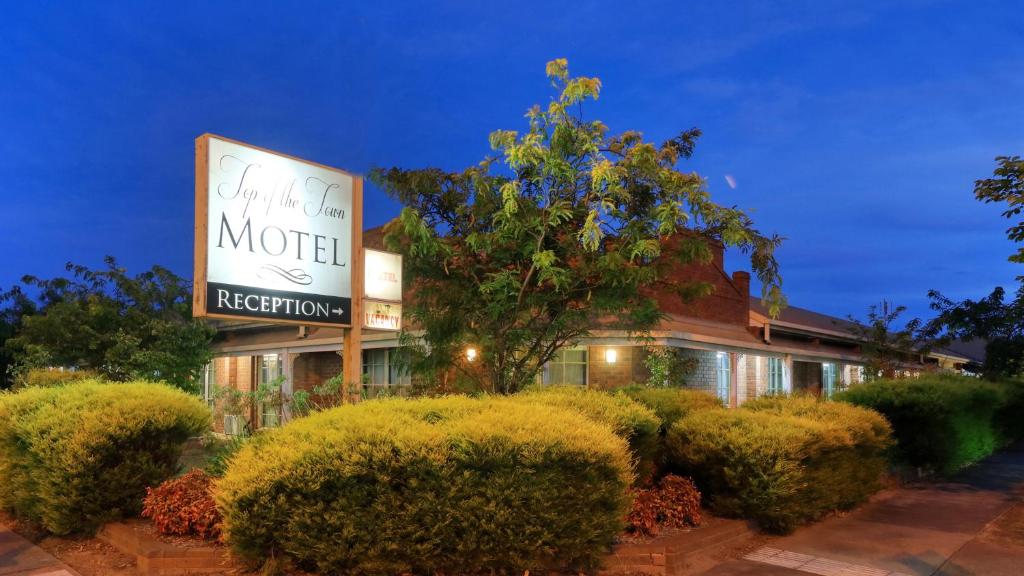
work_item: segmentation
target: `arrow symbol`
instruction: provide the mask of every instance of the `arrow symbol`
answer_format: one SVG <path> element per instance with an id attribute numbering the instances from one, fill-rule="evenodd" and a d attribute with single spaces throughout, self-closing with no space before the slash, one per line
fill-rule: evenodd
<path id="1" fill-rule="evenodd" d="M 340 316 L 343 314 L 343 310 L 340 308 L 334 308 L 336 309 L 332 309 L 332 312 Z"/>

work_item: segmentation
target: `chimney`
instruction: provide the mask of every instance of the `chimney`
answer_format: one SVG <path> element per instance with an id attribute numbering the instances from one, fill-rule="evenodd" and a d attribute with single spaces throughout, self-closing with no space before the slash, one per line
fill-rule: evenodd
<path id="1" fill-rule="evenodd" d="M 750 294 L 750 274 L 745 271 L 735 271 L 732 275 L 732 281 L 738 291 L 743 298 L 748 298 Z"/>

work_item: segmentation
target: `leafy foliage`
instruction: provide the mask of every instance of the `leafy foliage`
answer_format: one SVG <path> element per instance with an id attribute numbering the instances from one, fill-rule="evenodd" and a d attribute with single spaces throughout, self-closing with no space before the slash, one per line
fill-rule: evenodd
<path id="1" fill-rule="evenodd" d="M 863 501 L 880 487 L 879 480 L 886 467 L 885 453 L 891 444 L 890 436 L 876 431 L 885 429 L 884 419 L 868 410 L 808 399 L 776 397 L 747 408 L 732 410 L 721 409 L 696 411 L 676 422 L 668 432 L 666 443 L 675 468 L 692 476 L 714 510 L 722 514 L 752 518 L 768 531 L 787 532 L 804 522 L 816 519 L 831 511 L 849 509 Z"/>
<path id="2" fill-rule="evenodd" d="M 174 535 L 194 535 L 204 539 L 217 539 L 220 533 L 221 517 L 211 494 L 211 478 L 201 470 L 193 470 L 180 477 L 168 480 L 154 488 L 147 488 L 141 516 L 152 519 L 158 531 L 163 534 Z"/>
<path id="3" fill-rule="evenodd" d="M 37 305 L 20 287 L 16 286 L 11 289 L 0 293 L 0 317 L 0 390 L 12 388 L 19 373 L 14 351 L 6 345 L 7 341 L 15 335 L 21 324 L 21 319 L 36 312 Z M 43 365 L 37 360 L 28 365 Z"/>
<path id="4" fill-rule="evenodd" d="M 893 325 L 906 310 L 905 306 L 893 306 L 886 300 L 879 305 L 870 306 L 868 312 L 868 322 L 864 323 L 852 316 L 848 317 L 852 324 L 849 329 L 860 343 L 862 355 L 865 359 L 864 373 L 866 381 L 878 378 L 899 378 L 905 373 L 904 366 L 910 361 L 915 361 L 918 356 L 927 352 L 932 343 L 921 320 L 916 318 L 908 321 L 902 329 L 896 329 Z"/>
<path id="5" fill-rule="evenodd" d="M 161 384 L 81 382 L 73 386 L 34 388 L 0 395 L 0 479 L 0 506 L 19 518 L 41 526 L 53 534 L 90 533 L 106 522 L 140 512 L 146 487 L 158 484 L 176 473 L 183 443 L 190 437 L 205 432 L 210 426 L 210 413 L 200 400 L 179 390 Z"/>
<path id="6" fill-rule="evenodd" d="M 980 369 L 985 379 L 996 380 L 1024 374 L 1024 283 L 1011 301 L 1006 301 L 1006 293 L 1002 287 L 996 287 L 990 295 L 978 300 L 965 299 L 959 302 L 952 301 L 933 290 L 929 292 L 932 308 L 938 312 L 937 316 L 928 327 L 933 333 L 941 335 L 940 342 L 955 339 L 969 340 L 980 339 L 985 342 L 985 359 Z"/>
<path id="7" fill-rule="evenodd" d="M 664 528 L 678 528 L 693 527 L 701 524 L 701 496 L 692 480 L 674 475 L 666 475 L 654 487 L 637 490 L 628 519 L 630 529 L 637 533 L 650 536 L 656 535 Z"/>
<path id="8" fill-rule="evenodd" d="M 99 374 L 93 371 L 87 370 L 79 370 L 75 371 L 50 369 L 34 368 L 29 370 L 20 376 L 17 385 L 27 387 L 48 387 L 61 386 L 87 380 L 96 380 L 100 378 Z"/>
<path id="9" fill-rule="evenodd" d="M 974 192 L 976 198 L 984 203 L 1005 202 L 1008 206 L 1002 215 L 1009 220 L 1020 215 L 1024 209 L 1024 161 L 1018 156 L 1000 156 L 995 159 L 998 165 L 994 172 L 993 177 L 976 181 Z M 1007 230 L 1007 236 L 1011 241 L 1019 243 L 1024 242 L 1024 219 Z M 1024 246 L 1009 258 L 1012 262 L 1024 263 Z"/>
<path id="10" fill-rule="evenodd" d="M 80 265 L 67 264 L 71 276 L 46 280 L 26 275 L 22 281 L 29 288 L 38 292 L 39 308 L 35 313 L 23 315 L 16 335 L 6 341 L 5 346 L 22 369 L 52 365 L 91 369 L 112 380 L 144 379 L 165 381 L 186 390 L 197 392 L 199 374 L 211 356 L 209 345 L 215 331 L 191 317 L 191 292 L 188 283 L 168 270 L 158 266 L 132 277 L 109 256 L 104 269 L 92 270 Z"/>
<path id="11" fill-rule="evenodd" d="M 301 568 L 322 573 L 398 574 L 522 573 L 526 570 L 594 567 L 623 526 L 629 503 L 630 468 L 626 443 L 606 427 L 569 410 L 514 401 L 455 397 L 418 400 L 391 399 L 348 405 L 313 414 L 255 438 L 233 458 L 223 479 L 217 483 L 216 498 L 224 519 L 224 537 L 238 555 L 255 562 L 285 555 Z"/>
<path id="12" fill-rule="evenodd" d="M 948 375 L 930 375 L 912 380 L 881 380 L 854 387 L 838 395 L 839 400 L 878 411 L 891 423 L 897 441 L 895 456 L 900 463 L 929 472 L 952 473 L 990 454 L 1005 441 L 1004 430 L 1013 430 L 1006 417 L 999 418 L 1010 399 L 1014 409 L 1021 409 L 1020 395 L 1010 396 L 1007 388 L 972 378 Z"/>
<path id="13" fill-rule="evenodd" d="M 370 178 L 405 206 L 398 220 L 389 225 L 386 242 L 405 255 L 405 277 L 417 294 L 408 307 L 409 323 L 424 330 L 423 342 L 410 362 L 414 372 L 441 379 L 454 364 L 465 379 L 486 392 L 512 393 L 528 385 L 557 350 L 586 336 L 596 321 L 640 334 L 650 329 L 661 318 L 652 293 L 658 291 L 688 298 L 707 294 L 708 286 L 696 282 L 680 286 L 665 281 L 669 264 L 709 262 L 712 241 L 746 251 L 774 312 L 782 305 L 781 280 L 774 252 L 782 239 L 759 233 L 746 213 L 713 202 L 700 175 L 679 171 L 676 164 L 692 155 L 700 131 L 693 128 L 659 145 L 649 143 L 635 130 L 612 136 L 602 122 L 583 117 L 584 103 L 598 98 L 602 83 L 597 78 L 570 77 L 565 59 L 548 62 L 547 74 L 558 94 L 545 107 L 535 106 L 527 112 L 528 131 L 498 130 L 490 135 L 490 145 L 497 154 L 464 171 L 376 169 Z M 475 363 L 464 360 L 467 345 L 480 351 Z M 669 238 L 679 239 L 678 248 L 669 253 L 662 249 Z"/>
<path id="14" fill-rule="evenodd" d="M 643 362 L 649 373 L 647 383 L 648 387 L 659 387 L 678 388 L 686 385 L 686 380 L 696 369 L 699 363 L 696 358 L 685 355 L 683 349 L 666 346 L 654 347 L 656 346 L 646 347 L 646 354 Z"/>

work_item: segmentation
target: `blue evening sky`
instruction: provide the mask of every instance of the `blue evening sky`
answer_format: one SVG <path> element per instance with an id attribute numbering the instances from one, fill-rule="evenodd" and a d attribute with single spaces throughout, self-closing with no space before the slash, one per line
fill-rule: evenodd
<path id="1" fill-rule="evenodd" d="M 568 57 L 571 73 L 600 76 L 606 88 L 589 113 L 615 130 L 636 129 L 658 142 L 694 125 L 705 131 L 695 158 L 683 167 L 701 172 L 716 200 L 750 209 L 760 227 L 789 238 L 779 254 L 790 303 L 845 317 L 885 298 L 908 305 L 914 314 L 928 315 L 926 291 L 934 287 L 953 297 L 978 297 L 1024 272 L 1005 260 L 1012 250 L 997 206 L 979 204 L 972 197 L 973 181 L 991 174 L 997 154 L 1024 154 L 1024 13 L 1017 2 L 959 2 L 453 2 L 447 3 L 337 2 L 91 2 L 7 2 L 0 30 L 0 288 L 26 274 L 53 276 L 69 261 L 96 266 L 110 253 L 135 272 L 158 262 L 191 277 L 194 137 L 209 131 L 361 173 L 378 166 L 463 168 L 488 154 L 487 134 L 497 128 L 521 129 L 526 108 L 550 98 L 543 65 L 551 58 Z M 397 214 L 399 206 L 371 187 L 366 196 L 366 224 L 377 226 Z M 746 266 L 738 253 L 727 258 L 729 270 Z"/>

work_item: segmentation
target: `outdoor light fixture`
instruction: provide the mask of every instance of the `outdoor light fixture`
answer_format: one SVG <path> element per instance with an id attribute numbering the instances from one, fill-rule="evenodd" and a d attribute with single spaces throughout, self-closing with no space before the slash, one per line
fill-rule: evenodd
<path id="1" fill-rule="evenodd" d="M 605 352 L 605 358 L 607 363 L 616 363 L 617 359 L 617 350 L 614 348 L 607 348 Z"/>
<path id="2" fill-rule="evenodd" d="M 477 351 L 474 347 L 470 347 L 466 349 L 466 355 L 467 361 L 472 362 L 476 359 L 477 355 Z"/>

